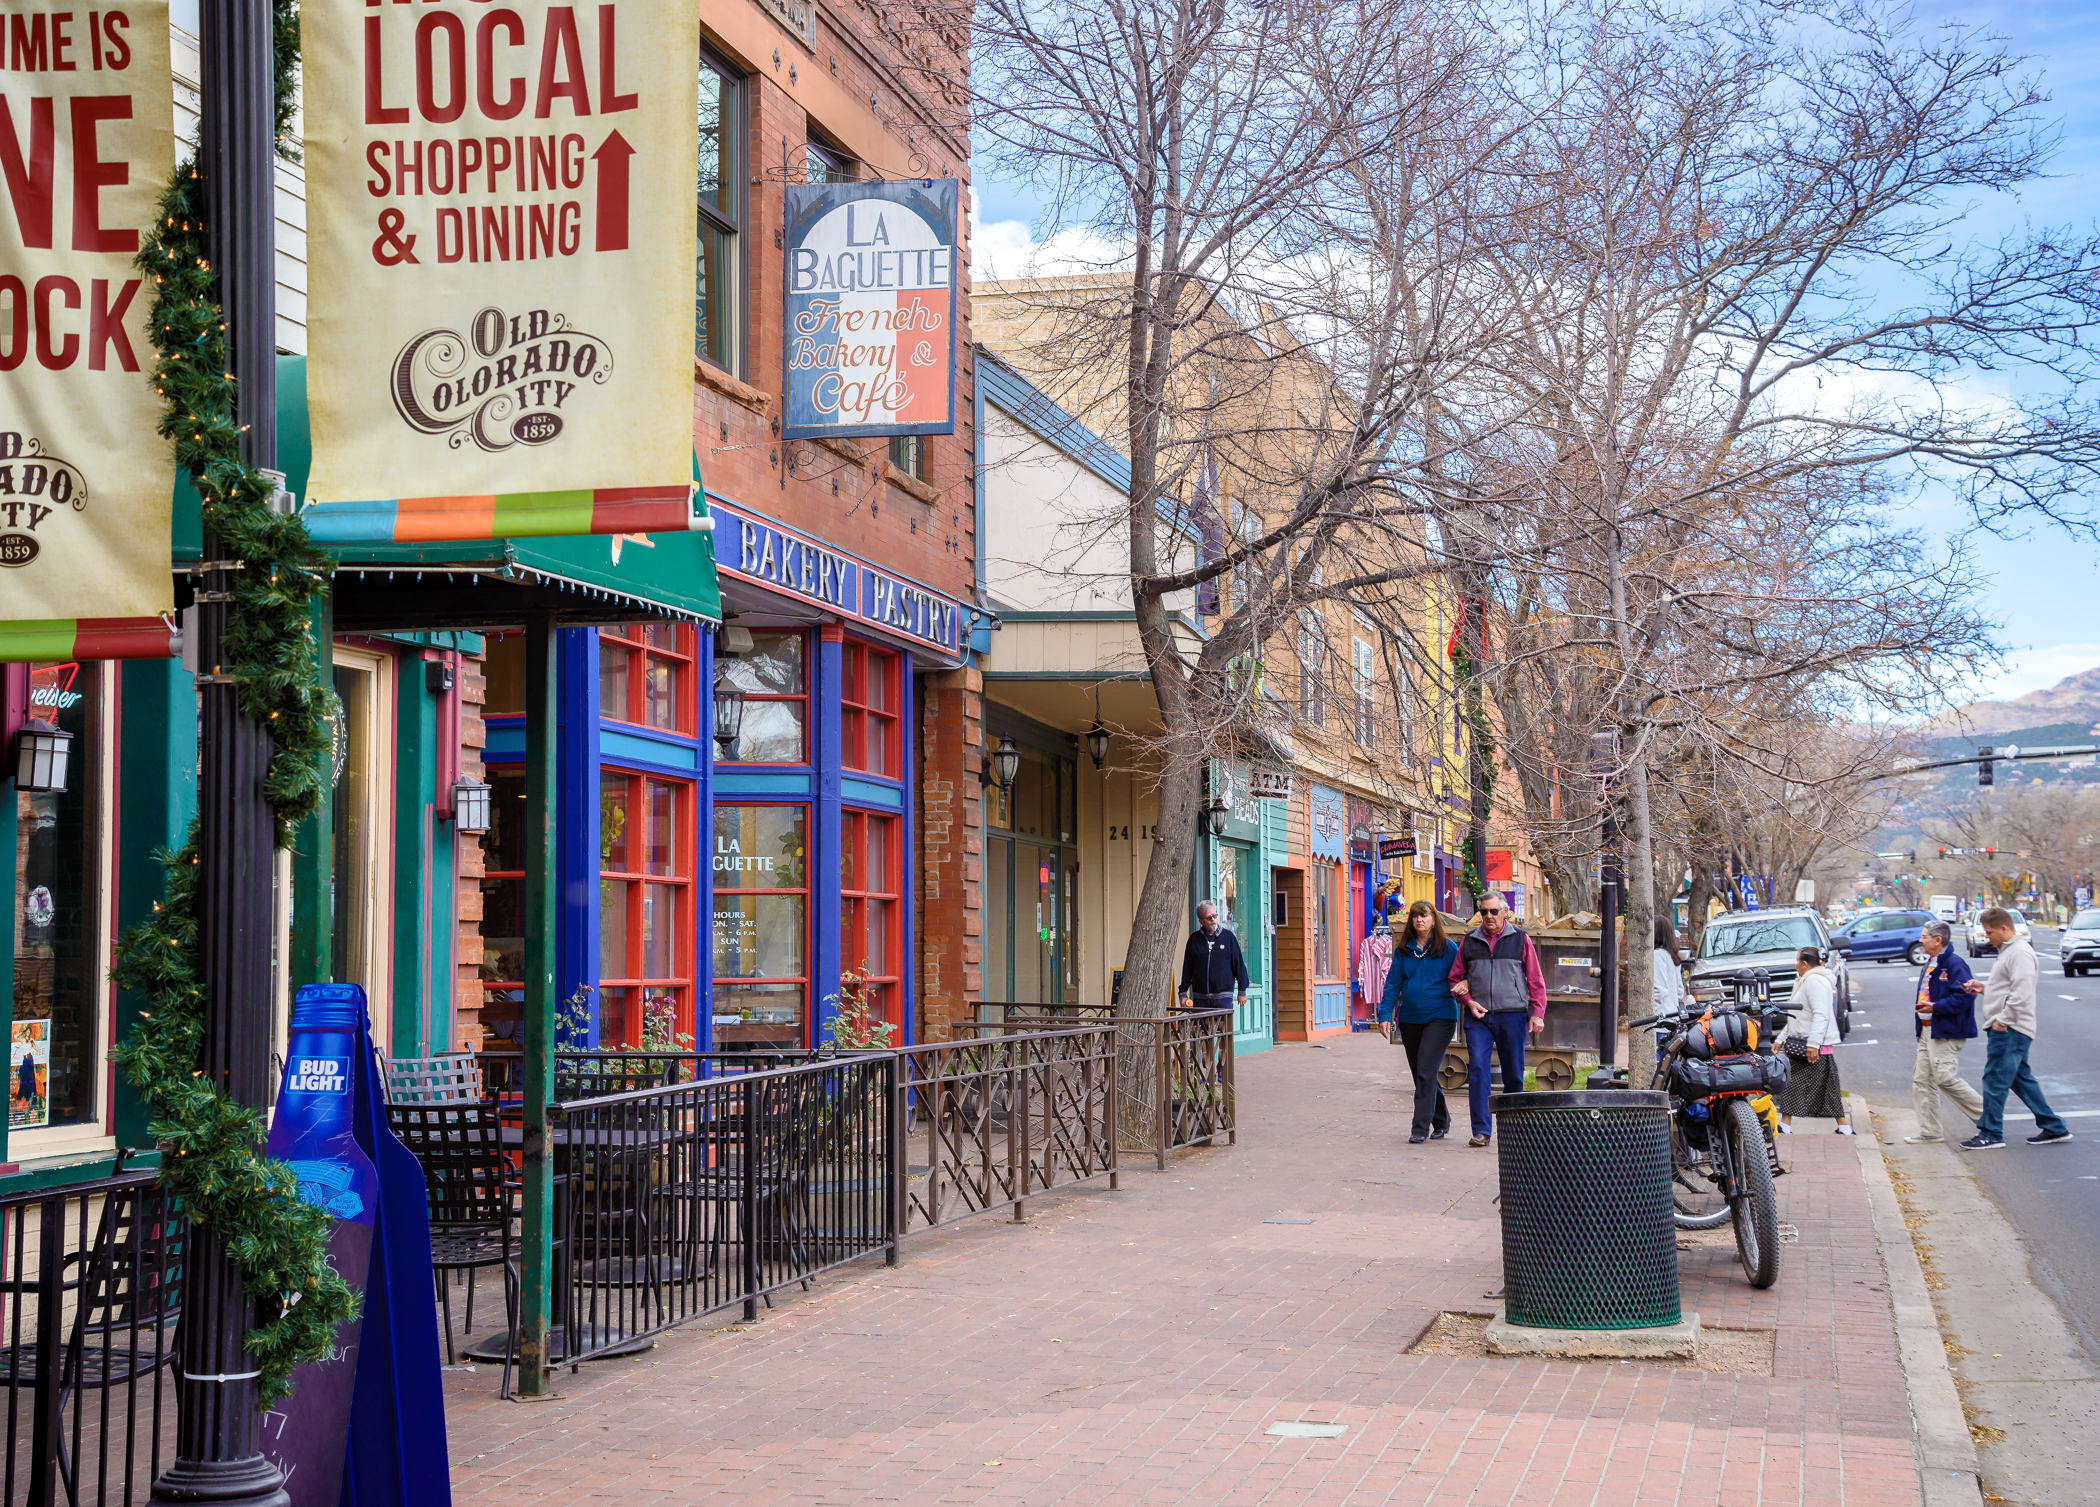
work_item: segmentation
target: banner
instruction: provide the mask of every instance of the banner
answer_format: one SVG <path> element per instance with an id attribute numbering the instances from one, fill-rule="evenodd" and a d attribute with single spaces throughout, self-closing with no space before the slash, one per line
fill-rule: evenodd
<path id="1" fill-rule="evenodd" d="M 151 292 L 133 263 L 174 165 L 168 10 L 163 0 L 104 10 L 59 10 L 0 0 L 0 158 L 6 185 L 6 225 L 0 236 L 0 619 L 35 623 L 30 642 L 0 644 L 5 658 L 71 657 L 84 607 L 107 620 L 153 618 L 173 610 L 171 548 L 172 446 L 155 432 L 163 409 L 151 376 L 155 353 L 146 331 Z M 47 654 L 63 637 L 68 654 Z"/>
<path id="2" fill-rule="evenodd" d="M 954 411 L 959 185 L 953 178 L 787 186 L 785 211 L 787 274 L 786 392 L 784 438 L 810 438 L 954 433 Z"/>
<path id="3" fill-rule="evenodd" d="M 316 0 L 302 9 L 309 206 L 309 387 L 313 448 L 308 525 L 322 543 L 417 542 L 682 530 L 705 522 L 691 480 L 698 31 L 694 7 L 624 0 L 578 5 L 522 0 L 496 8 L 457 0 L 412 5 Z"/>

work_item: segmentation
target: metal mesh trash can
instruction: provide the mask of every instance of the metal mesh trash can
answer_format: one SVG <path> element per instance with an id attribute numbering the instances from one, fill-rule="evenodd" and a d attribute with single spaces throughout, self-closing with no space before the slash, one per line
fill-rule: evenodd
<path id="1" fill-rule="evenodd" d="M 1672 1198 L 1668 1094 L 1656 1091 L 1566 1091 L 1495 1095 L 1492 1102 L 1498 1151 L 1507 1320 L 1515 1326 L 1578 1330 L 1652 1328 L 1682 1321 Z"/>

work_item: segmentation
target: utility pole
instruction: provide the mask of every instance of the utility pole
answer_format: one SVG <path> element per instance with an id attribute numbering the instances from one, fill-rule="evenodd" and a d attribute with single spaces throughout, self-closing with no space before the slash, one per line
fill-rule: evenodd
<path id="1" fill-rule="evenodd" d="M 201 1068 L 233 1101 L 260 1109 L 269 1101 L 270 981 L 275 824 L 263 787 L 273 748 L 265 726 L 241 710 L 223 652 L 235 574 L 207 526 L 198 594 L 200 946 L 205 1018 Z M 200 15 L 201 115 L 198 161 L 217 294 L 225 317 L 243 460 L 254 468 L 275 469 L 274 212 L 274 40 L 271 8 L 257 0 L 202 0 Z M 281 1473 L 259 1448 L 258 1363 L 243 1345 L 258 1316 L 220 1234 L 193 1229 L 185 1259 L 176 1460 L 152 1488 L 154 1503 L 213 1503 L 217 1507 L 289 1507 Z"/>

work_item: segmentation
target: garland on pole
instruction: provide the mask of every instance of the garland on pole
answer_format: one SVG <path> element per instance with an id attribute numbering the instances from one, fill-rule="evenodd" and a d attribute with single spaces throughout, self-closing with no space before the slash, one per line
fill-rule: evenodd
<path id="1" fill-rule="evenodd" d="M 1447 649 L 1457 680 L 1463 716 L 1471 736 L 1473 755 L 1479 773 L 1482 805 L 1491 809 L 1495 780 L 1496 744 L 1478 681 L 1479 669 L 1465 640 L 1466 606 L 1462 600 Z M 1464 843 L 1464 867 L 1461 881 L 1478 906 L 1489 888 L 1478 866 L 1471 837 Z M 1483 647 L 1486 641 L 1484 610 L 1481 633 Z"/>
<path id="2" fill-rule="evenodd" d="M 221 559 L 238 561 L 221 649 L 243 711 L 266 725 L 274 748 L 264 789 L 281 848 L 318 805 L 337 701 L 321 683 L 319 657 L 308 629 L 308 607 L 326 587 L 332 562 L 312 544 L 300 519 L 271 512 L 274 483 L 240 459 L 234 381 L 228 372 L 224 316 L 215 296 L 195 158 L 180 164 L 161 199 L 158 233 L 136 259 L 155 287 L 148 329 L 159 355 L 153 379 L 168 408 L 159 425 L 202 500 L 203 521 Z M 302 1199 L 291 1168 L 258 1153 L 265 1131 L 262 1114 L 232 1101 L 198 1066 L 204 1035 L 205 992 L 199 976 L 198 837 L 195 822 L 182 849 L 163 856 L 168 892 L 150 920 L 125 932 L 115 976 L 150 1002 L 137 1029 L 116 1049 L 115 1059 L 154 1116 L 149 1129 L 162 1146 L 161 1183 L 177 1196 L 189 1220 L 222 1238 L 262 1319 L 244 1341 L 260 1367 L 259 1388 L 265 1407 L 287 1395 L 294 1366 L 333 1354 L 336 1326 L 357 1314 L 360 1299 L 326 1259 L 333 1218 Z M 298 18 L 294 0 L 273 0 L 277 135 L 282 148 L 293 108 L 298 56 Z"/>

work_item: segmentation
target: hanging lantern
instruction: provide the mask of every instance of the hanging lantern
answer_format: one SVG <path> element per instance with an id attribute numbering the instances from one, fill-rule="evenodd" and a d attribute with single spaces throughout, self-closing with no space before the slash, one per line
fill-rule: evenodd
<path id="1" fill-rule="evenodd" d="M 1084 737 L 1085 746 L 1095 768 L 1099 770 L 1105 767 L 1109 751 L 1110 734 L 1097 718 Z"/>
<path id="2" fill-rule="evenodd" d="M 61 792 L 66 788 L 70 746 L 74 735 L 44 721 L 30 721 L 18 734 L 16 782 L 19 790 L 29 792 Z"/>
<path id="3" fill-rule="evenodd" d="M 725 756 L 733 749 L 739 738 L 746 700 L 745 692 L 730 681 L 726 675 L 718 675 L 713 690 L 713 737 Z"/>
<path id="4" fill-rule="evenodd" d="M 1010 790 L 1016 781 L 1022 756 L 1009 737 L 1003 737 L 992 755 L 991 761 L 994 782 L 1002 790 Z"/>
<path id="5" fill-rule="evenodd" d="M 461 779 L 452 786 L 452 808 L 455 830 L 462 835 L 475 835 L 489 832 L 491 825 L 491 786 L 484 782 Z"/>
<path id="6" fill-rule="evenodd" d="M 1221 798 L 1215 803 L 1209 806 L 1205 813 L 1207 828 L 1212 837 L 1222 837 L 1225 833 L 1229 812 Z"/>

